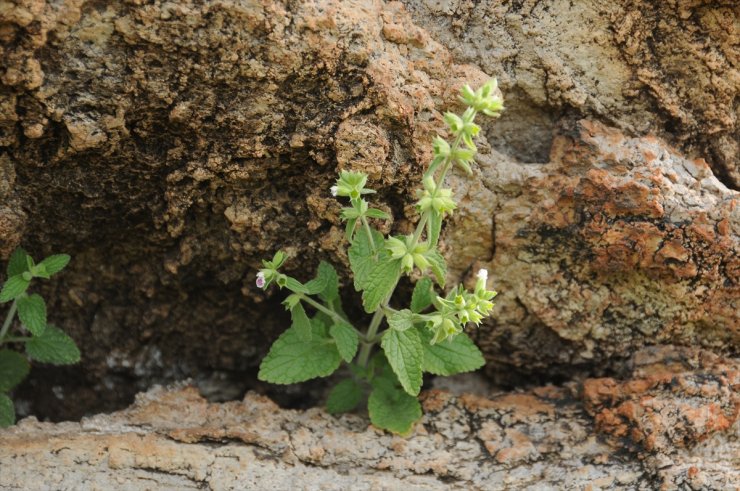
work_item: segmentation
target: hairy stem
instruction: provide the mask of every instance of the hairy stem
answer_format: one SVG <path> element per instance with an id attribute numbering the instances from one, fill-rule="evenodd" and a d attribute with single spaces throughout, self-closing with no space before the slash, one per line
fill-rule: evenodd
<path id="1" fill-rule="evenodd" d="M 351 324 L 347 319 L 337 312 L 330 308 L 314 300 L 305 294 L 301 294 L 300 297 L 301 299 L 318 310 L 326 314 L 336 321 L 350 325 L 360 336 L 360 337 L 364 338 L 364 335 Z"/>
<path id="2" fill-rule="evenodd" d="M 442 171 L 439 180 L 435 180 L 435 188 L 432 194 L 432 199 L 435 198 L 440 188 L 444 185 L 444 181 L 453 163 L 452 157 L 450 156 L 445 159 L 442 167 Z M 429 220 L 429 216 L 430 212 L 424 212 L 422 215 L 414 233 L 411 248 L 417 245 L 420 239 L 425 227 Z M 459 147 L 462 141 L 462 131 L 454 140 L 450 148 L 451 148 L 450 155 L 453 155 Z"/>
<path id="3" fill-rule="evenodd" d="M 10 308 L 6 316 L 6 318 L 0 330 L 0 342 L 4 339 L 11 325 L 17 309 L 17 302 L 15 299 L 12 303 Z"/>
<path id="4" fill-rule="evenodd" d="M 379 327 L 382 321 L 385 316 L 384 309 L 381 307 L 376 310 L 364 338 L 367 340 L 362 343 L 358 360 L 358 364 L 362 367 L 366 367 L 367 365 L 372 348 L 377 343 L 374 339 L 377 333 Z"/>
<path id="5" fill-rule="evenodd" d="M 364 216 L 361 218 L 366 235 L 367 234 L 369 242 L 371 246 L 374 255 L 378 250 L 374 242 L 373 236 L 367 218 Z"/>

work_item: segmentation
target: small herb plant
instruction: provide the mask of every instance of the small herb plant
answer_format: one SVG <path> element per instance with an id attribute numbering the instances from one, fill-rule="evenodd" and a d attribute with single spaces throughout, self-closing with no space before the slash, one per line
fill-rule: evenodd
<path id="1" fill-rule="evenodd" d="M 50 256 L 37 264 L 23 249 L 19 248 L 12 254 L 7 267 L 7 280 L 0 291 L 0 304 L 11 302 L 0 332 L 0 427 L 7 427 L 15 423 L 15 411 L 13 403 L 8 393 L 26 377 L 30 369 L 28 358 L 39 362 L 57 365 L 64 365 L 76 363 L 80 360 L 80 352 L 72 339 L 61 330 L 47 323 L 47 312 L 45 302 L 39 294 L 26 292 L 35 278 L 48 279 L 63 269 L 70 260 L 70 256 L 63 254 Z M 2 346 L 9 343 L 24 345 L 26 356 Z M 16 313 L 20 321 L 16 331 L 12 330 Z"/>
<path id="2" fill-rule="evenodd" d="M 449 375 L 476 370 L 485 364 L 481 352 L 463 331 L 470 323 L 477 325 L 492 312 L 495 292 L 487 289 L 487 270 L 480 270 L 474 292 L 469 292 L 460 284 L 444 295 L 437 295 L 434 283 L 441 289 L 445 288 L 446 263 L 437 248 L 443 219 L 457 208 L 451 189 L 444 187 L 445 178 L 454 166 L 472 175 L 470 164 L 477 150 L 473 140 L 481 129 L 474 121 L 477 113 L 498 118 L 503 108 L 496 81 L 491 80 L 476 91 L 465 85 L 459 99 L 468 106 L 461 116 L 448 112 L 443 116 L 452 136 L 451 143 L 438 136 L 433 139 L 433 159 L 423 177 L 423 188 L 418 191 L 417 209 L 420 217 L 413 235 L 385 237 L 371 225 L 371 220 L 388 220 L 391 216 L 369 204 L 364 197 L 376 192 L 366 187 L 367 174 L 343 170 L 331 192 L 335 196 L 349 199 L 350 206 L 342 209 L 341 217 L 346 223 L 346 238 L 349 243 L 348 255 L 355 289 L 361 293 L 364 310 L 373 316 L 364 333 L 346 316 L 340 301 L 337 272 L 330 264 L 321 261 L 316 278 L 304 284 L 279 271 L 287 256 L 279 250 L 257 275 L 257 286 L 264 289 L 274 284 L 291 292 L 283 303 L 291 313 L 292 325 L 275 341 L 260 367 L 258 379 L 277 384 L 290 384 L 330 375 L 340 367 L 342 360 L 349 365 L 348 375 L 333 388 L 327 400 L 327 409 L 331 414 L 352 411 L 366 399 L 370 418 L 374 426 L 405 435 L 422 415 L 418 399 L 424 371 L 437 375 Z M 401 275 L 413 275 L 416 269 L 420 274 L 407 309 L 390 304 Z M 378 343 L 382 349 L 373 351 Z"/>

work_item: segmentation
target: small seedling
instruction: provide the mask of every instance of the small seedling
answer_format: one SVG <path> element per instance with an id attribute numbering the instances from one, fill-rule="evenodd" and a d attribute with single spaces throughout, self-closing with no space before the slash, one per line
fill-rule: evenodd
<path id="1" fill-rule="evenodd" d="M 481 129 L 474 121 L 478 113 L 498 118 L 504 107 L 494 79 L 475 91 L 465 85 L 459 99 L 468 106 L 461 116 L 448 112 L 443 116 L 452 136 L 451 143 L 438 136 L 433 140 L 433 159 L 423 177 L 416 207 L 420 216 L 415 231 L 410 235 L 385 237 L 371 225 L 371 220 L 389 220 L 390 216 L 380 209 L 372 208 L 365 197 L 376 192 L 366 187 L 368 175 L 360 172 L 342 171 L 331 192 L 334 196 L 348 199 L 350 206 L 342 209 L 341 217 L 346 223 L 346 238 L 349 244 L 348 254 L 355 289 L 361 293 L 364 310 L 373 317 L 364 333 L 345 313 L 340 302 L 337 273 L 331 265 L 321 261 L 316 278 L 304 284 L 279 271 L 287 256 L 279 250 L 257 275 L 257 287 L 265 289 L 274 284 L 291 292 L 283 303 L 291 313 L 292 325 L 275 341 L 260 367 L 259 379 L 276 384 L 289 384 L 332 375 L 343 361 L 348 364 L 348 376 L 339 382 L 328 395 L 327 408 L 330 413 L 350 412 L 366 400 L 371 422 L 376 426 L 395 433 L 408 434 L 422 413 L 417 397 L 421 389 L 424 372 L 440 375 L 451 375 L 476 370 L 484 365 L 484 357 L 464 331 L 469 324 L 477 325 L 492 312 L 495 293 L 487 288 L 488 272 L 479 270 L 474 291 L 469 293 L 461 284 L 452 288 L 446 294 L 438 295 L 433 282 L 444 290 L 447 270 L 445 261 L 438 249 L 442 220 L 457 208 L 452 190 L 444 187 L 445 178 L 454 166 L 472 176 L 471 165 L 477 150 L 473 140 Z M 422 276 L 417 280 L 407 309 L 390 303 L 402 274 L 411 275 L 417 270 Z M 374 350 L 379 342 L 381 350 Z"/>
<path id="2" fill-rule="evenodd" d="M 37 264 L 23 249 L 18 248 L 11 256 L 7 269 L 8 278 L 0 291 L 0 304 L 11 302 L 0 332 L 0 427 L 6 427 L 15 423 L 15 411 L 13 402 L 8 393 L 28 375 L 30 369 L 29 358 L 35 361 L 57 365 L 64 365 L 76 363 L 80 360 L 80 353 L 73 340 L 60 329 L 47 323 L 47 311 L 45 302 L 38 293 L 26 293 L 33 280 L 37 278 L 48 279 L 63 269 L 70 260 L 70 256 L 63 254 L 50 256 Z M 2 346 L 3 344 L 24 345 L 25 355 Z M 19 326 L 14 322 L 16 315 L 20 321 Z"/>

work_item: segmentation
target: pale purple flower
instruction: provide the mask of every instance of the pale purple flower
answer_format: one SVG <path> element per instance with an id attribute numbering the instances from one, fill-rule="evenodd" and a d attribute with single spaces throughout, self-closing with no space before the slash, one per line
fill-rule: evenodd
<path id="1" fill-rule="evenodd" d="M 264 273 L 262 272 L 258 272 L 257 274 L 256 283 L 257 287 L 262 288 L 264 288 L 266 282 Z"/>
<path id="2" fill-rule="evenodd" d="M 484 283 L 487 282 L 488 276 L 488 270 L 483 268 L 478 271 L 477 276 L 479 279 L 483 280 Z"/>

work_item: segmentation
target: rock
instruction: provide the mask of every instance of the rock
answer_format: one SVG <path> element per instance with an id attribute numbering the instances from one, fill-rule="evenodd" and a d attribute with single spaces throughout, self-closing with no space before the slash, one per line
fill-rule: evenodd
<path id="1" fill-rule="evenodd" d="M 488 188 L 488 197 L 463 200 L 463 207 L 448 239 L 448 247 L 464 251 L 455 258 L 460 270 L 475 262 L 492 270 L 493 285 L 501 291 L 492 325 L 480 328 L 479 341 L 494 360 L 531 367 L 563 364 L 566 369 L 622 357 L 626 348 L 658 343 L 700 345 L 711 348 L 737 346 L 740 341 L 740 221 L 739 196 L 716 179 L 704 161 L 688 159 L 655 137 L 628 137 L 618 130 L 586 120 L 579 122 L 573 133 L 555 138 L 550 163 L 533 167 L 490 155 L 481 159 L 484 188 Z M 489 258 L 481 251 L 456 247 L 456 242 L 463 243 L 473 223 L 484 223 L 492 218 L 491 235 L 481 241 L 490 245 Z M 489 372 L 495 377 L 501 366 L 489 364 Z"/>
<path id="2" fill-rule="evenodd" d="M 497 393 L 486 397 L 433 391 L 423 393 L 424 416 L 409 438 L 400 438 L 369 427 L 365 418 L 357 415 L 330 416 L 319 408 L 302 411 L 281 409 L 265 397 L 250 393 L 240 402 L 208 403 L 192 387 L 155 388 L 138 396 L 134 405 L 122 412 L 85 418 L 79 423 L 42 423 L 30 417 L 11 429 L 0 431 L 0 486 L 6 489 L 242 489 L 246 486 L 262 489 L 563 489 L 673 489 L 688 486 L 692 489 L 730 489 L 740 485 L 737 396 L 740 361 L 695 349 L 665 348 L 643 351 L 634 357 L 635 372 L 621 382 L 592 379 L 566 388 L 542 387 L 526 392 Z M 654 446 L 642 439 L 636 447 L 603 424 L 601 415 L 611 407 L 624 407 L 626 400 L 639 400 L 649 413 L 652 399 L 681 408 L 688 398 L 698 397 L 706 404 L 716 402 L 728 411 L 727 423 L 685 437 L 680 445 Z M 670 434 L 677 414 L 669 410 L 651 413 L 658 439 Z M 627 425 L 637 429 L 641 422 L 625 419 Z M 669 372 L 680 381 L 666 384 Z M 686 424 L 701 423 L 687 414 Z"/>
<path id="3" fill-rule="evenodd" d="M 731 26 L 739 11 L 734 2 L 703 2 L 628 0 L 604 3 L 599 1 L 501 2 L 492 0 L 472 1 L 404 0 L 415 22 L 451 51 L 455 59 L 464 60 L 498 76 L 505 93 L 509 114 L 489 133 L 496 148 L 527 162 L 547 162 L 553 130 L 564 113 L 601 120 L 631 133 L 659 135 L 691 158 L 705 158 L 729 188 L 740 188 L 739 121 L 734 101 L 740 91 L 740 70 L 734 61 L 738 33 Z"/>
<path id="4" fill-rule="evenodd" d="M 628 352 L 654 342 L 697 345 L 722 352 L 738 342 L 738 238 L 736 117 L 730 102 L 737 93 L 737 70 L 729 62 L 734 38 L 724 20 L 733 7 L 671 1 L 654 9 L 645 1 L 554 3 L 439 2 L 366 0 L 302 2 L 97 2 L 36 0 L 12 2 L 0 12 L 0 146 L 0 256 L 5 257 L 20 243 L 36 256 L 65 251 L 75 258 L 63 275 L 45 289 L 51 318 L 80 342 L 85 363 L 65 370 L 38 370 L 16 396 L 32 413 L 65 418 L 120 407 L 152 383 L 194 377 L 198 383 L 225 386 L 229 395 L 254 385 L 253 368 L 288 321 L 277 293 L 265 295 L 252 286 L 259 261 L 281 247 L 294 257 L 285 272 L 307 280 L 322 258 L 347 271 L 338 204 L 327 192 L 339 168 L 358 168 L 370 173 L 378 207 L 394 213 L 396 232 L 407 232 L 415 217 L 413 192 L 430 157 L 429 139 L 442 128 L 441 113 L 456 106 L 458 87 L 499 75 L 509 109 L 499 121 L 485 125 L 475 181 L 454 178 L 461 209 L 445 230 L 443 245 L 450 263 L 450 281 L 470 281 L 468 272 L 488 265 L 500 294 L 495 319 L 474 334 L 489 359 L 488 374 L 510 385 L 619 370 Z"/>

